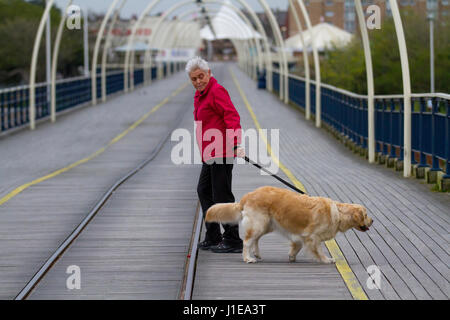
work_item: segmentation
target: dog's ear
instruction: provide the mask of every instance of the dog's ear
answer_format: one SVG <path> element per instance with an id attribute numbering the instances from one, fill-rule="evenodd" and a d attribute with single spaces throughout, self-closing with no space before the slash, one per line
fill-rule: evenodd
<path id="1" fill-rule="evenodd" d="M 351 221 L 353 221 L 356 227 L 357 226 L 362 225 L 364 221 L 364 210 L 362 206 L 357 204 L 340 203 L 336 203 L 338 209 L 342 214 L 350 216 Z"/>
<path id="2" fill-rule="evenodd" d="M 336 202 L 336 205 L 340 213 L 345 214 L 352 214 L 353 210 L 354 210 L 351 204 L 344 203 L 340 203 Z"/>
<path id="3" fill-rule="evenodd" d="M 356 225 L 359 226 L 365 225 L 364 219 L 365 221 L 365 216 L 364 211 L 365 213 L 365 209 L 363 206 L 359 205 L 353 205 L 352 215 Z"/>

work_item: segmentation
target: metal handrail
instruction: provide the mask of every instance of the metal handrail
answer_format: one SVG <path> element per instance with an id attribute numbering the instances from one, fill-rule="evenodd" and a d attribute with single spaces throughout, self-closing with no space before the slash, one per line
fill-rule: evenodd
<path id="1" fill-rule="evenodd" d="M 321 83 L 321 86 L 328 89 L 350 96 L 354 98 L 365 99 L 369 96 L 354 93 L 350 91 L 330 85 L 325 83 Z M 422 97 L 431 98 L 435 98 L 450 99 L 450 94 L 442 93 L 412 93 L 411 96 L 413 98 L 418 98 Z M 374 98 L 377 99 L 403 99 L 404 96 L 401 94 L 393 94 L 391 95 L 375 95 Z M 302 77 L 297 75 L 289 74 L 291 78 L 303 81 L 306 81 L 306 79 Z M 311 79 L 310 82 L 315 85 L 315 81 Z M 275 72 L 278 72 L 278 70 L 274 69 Z"/>
<path id="2" fill-rule="evenodd" d="M 81 80 L 90 79 L 91 75 L 87 76 L 80 76 L 56 80 L 56 84 L 66 83 L 69 82 Z M 22 85 L 0 89 L 0 94 L 3 93 L 9 92 L 26 89 L 29 89 L 29 84 L 25 85 Z M 107 72 L 107 76 L 109 76 L 122 73 L 124 71 L 120 70 L 118 71 Z M 36 87 L 40 87 L 45 86 L 51 84 L 48 82 L 41 82 L 36 84 Z M 98 72 L 97 77 L 101 76 Z"/>

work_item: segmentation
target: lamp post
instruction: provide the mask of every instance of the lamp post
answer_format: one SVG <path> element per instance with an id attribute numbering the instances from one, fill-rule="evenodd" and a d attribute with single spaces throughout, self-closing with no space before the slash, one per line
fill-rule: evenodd
<path id="1" fill-rule="evenodd" d="M 51 80 L 51 23 L 50 14 L 49 14 L 47 19 L 46 28 L 46 80 L 47 84 L 46 85 L 47 89 L 46 94 L 47 101 L 47 105 L 49 108 L 51 97 L 50 99 L 51 88 L 50 84 Z M 46 6 L 49 1 L 50 0 L 46 0 L 45 5 L 46 3 Z"/>
<path id="2" fill-rule="evenodd" d="M 437 0 L 427 0 L 427 17 L 429 21 L 430 33 L 430 92 L 433 93 L 435 92 L 434 65 L 434 20 L 436 15 L 437 9 Z"/>
<path id="3" fill-rule="evenodd" d="M 83 44 L 84 52 L 84 76 L 89 76 L 89 47 L 88 28 L 88 13 L 87 8 L 85 8 L 84 12 L 84 16 L 83 35 L 83 40 L 84 46 Z"/>

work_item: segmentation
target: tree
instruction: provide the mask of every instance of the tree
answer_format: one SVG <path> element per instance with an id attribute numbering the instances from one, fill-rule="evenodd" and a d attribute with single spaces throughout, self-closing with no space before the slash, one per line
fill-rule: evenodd
<path id="1" fill-rule="evenodd" d="M 32 52 L 37 29 L 45 7 L 45 0 L 35 0 L 31 1 L 17 0 L 0 0 L 0 57 L 0 86 L 9 86 L 28 83 Z M 65 77 L 78 75 L 77 71 L 77 67 L 83 64 L 83 55 L 82 30 L 72 30 L 68 32 L 65 30 L 61 44 L 58 65 L 58 69 Z M 45 81 L 45 35 L 40 45 L 36 76 L 38 82 Z M 51 20 L 52 50 L 57 30 L 61 17 L 61 13 L 60 9 L 53 7 L 50 13 Z"/>
<path id="2" fill-rule="evenodd" d="M 369 31 L 376 94 L 398 94 L 403 92 L 400 58 L 394 24 L 391 17 L 382 23 L 381 29 Z M 366 72 L 363 48 L 361 38 L 357 35 L 350 44 L 343 48 L 326 52 L 321 64 L 321 75 L 324 82 L 356 93 L 367 94 Z M 429 28 L 425 17 L 416 15 L 413 11 L 404 9 L 401 13 L 407 47 L 411 79 L 411 86 L 414 93 L 430 92 L 429 43 Z M 450 70 L 450 20 L 442 18 L 436 23 L 435 36 L 435 80 L 437 92 L 449 92 L 450 84 L 450 79 L 448 75 Z"/>

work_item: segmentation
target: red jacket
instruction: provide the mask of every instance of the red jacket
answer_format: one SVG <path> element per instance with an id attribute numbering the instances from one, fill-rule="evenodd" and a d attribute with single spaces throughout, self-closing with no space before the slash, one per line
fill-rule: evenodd
<path id="1" fill-rule="evenodd" d="M 226 89 L 218 83 L 214 77 L 211 77 L 207 86 L 202 92 L 196 91 L 194 98 L 194 118 L 196 122 L 196 131 L 197 143 L 201 151 L 202 159 L 205 162 L 214 158 L 235 157 L 234 152 L 234 147 L 241 143 L 241 132 L 240 117 L 232 102 Z"/>

